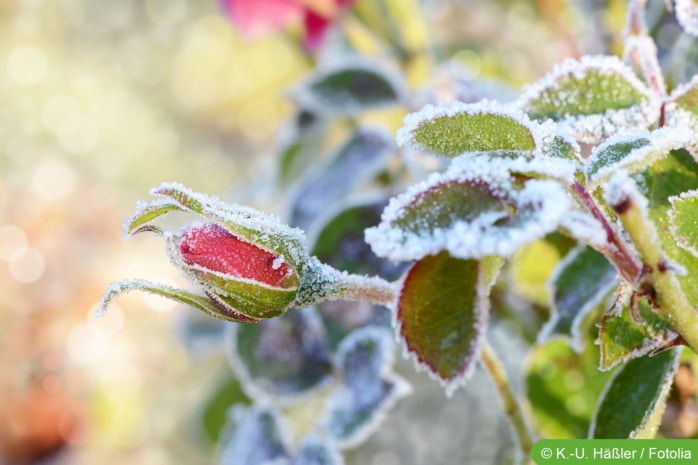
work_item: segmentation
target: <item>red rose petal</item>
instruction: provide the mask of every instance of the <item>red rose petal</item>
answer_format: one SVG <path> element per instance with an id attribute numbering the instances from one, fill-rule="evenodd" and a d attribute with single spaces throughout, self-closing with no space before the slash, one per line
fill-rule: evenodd
<path id="1" fill-rule="evenodd" d="M 197 265 L 208 270 L 220 272 L 236 277 L 252 280 L 276 287 L 283 287 L 285 282 L 294 272 L 290 265 L 279 256 L 256 246 L 242 241 L 221 226 L 214 224 L 209 224 L 190 228 L 183 236 L 179 247 L 182 258 L 187 265 Z"/>

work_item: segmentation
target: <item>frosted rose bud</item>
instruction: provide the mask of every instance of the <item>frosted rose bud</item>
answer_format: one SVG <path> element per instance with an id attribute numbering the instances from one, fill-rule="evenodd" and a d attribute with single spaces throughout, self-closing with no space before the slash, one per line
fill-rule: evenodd
<path id="1" fill-rule="evenodd" d="M 237 316 L 240 320 L 257 321 L 282 314 L 295 298 L 299 283 L 299 271 L 285 259 L 283 255 L 257 244 L 252 244 L 233 234 L 218 224 L 210 223 L 189 226 L 178 241 L 177 256 L 171 258 L 182 269 L 183 273 L 192 277 L 206 291 L 207 295 L 225 310 Z"/>
<path id="2" fill-rule="evenodd" d="M 152 232 L 165 238 L 169 258 L 181 273 L 196 284 L 203 293 L 180 289 L 139 279 L 131 279 L 112 283 L 100 302 L 100 314 L 105 311 L 113 299 L 126 292 L 137 290 L 153 293 L 198 309 L 214 317 L 237 322 L 256 322 L 280 315 L 291 307 L 304 307 L 328 300 L 354 298 L 382 303 L 392 301 L 394 288 L 379 278 L 358 277 L 337 270 L 308 255 L 303 231 L 284 224 L 280 219 L 249 207 L 229 204 L 174 183 L 166 183 L 150 191 L 155 198 L 148 202 L 139 202 L 135 211 L 124 223 L 124 239 L 143 232 Z M 164 229 L 152 223 L 172 212 L 190 213 L 200 218 L 178 230 Z"/>

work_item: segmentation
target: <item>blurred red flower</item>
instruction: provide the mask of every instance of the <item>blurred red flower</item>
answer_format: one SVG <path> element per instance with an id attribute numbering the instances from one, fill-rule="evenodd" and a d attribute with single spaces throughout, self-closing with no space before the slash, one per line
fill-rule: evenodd
<path id="1" fill-rule="evenodd" d="M 297 22 L 302 20 L 304 28 L 302 43 L 305 49 L 312 53 L 316 52 L 322 44 L 329 27 L 347 9 L 353 4 L 356 0 L 221 0 L 221 4 L 231 19 L 239 29 L 243 36 L 249 39 L 254 39 L 266 34 L 282 30 Z"/>

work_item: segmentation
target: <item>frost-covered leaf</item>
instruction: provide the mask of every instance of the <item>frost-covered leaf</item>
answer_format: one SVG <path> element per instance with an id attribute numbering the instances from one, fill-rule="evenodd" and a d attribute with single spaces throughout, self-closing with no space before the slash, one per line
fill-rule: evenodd
<path id="1" fill-rule="evenodd" d="M 659 115 L 660 103 L 647 87 L 635 76 L 630 68 L 615 57 L 605 56 L 584 56 L 580 61 L 568 59 L 555 67 L 551 72 L 529 87 L 519 101 L 519 105 L 535 120 L 551 119 L 558 123 L 578 140 L 589 143 L 597 143 L 614 134 L 634 129 L 645 128 L 657 122 Z"/>
<path id="2" fill-rule="evenodd" d="M 557 228 L 562 218 L 572 207 L 564 186 L 552 180 L 529 180 L 521 190 L 515 190 L 509 185 L 508 172 L 501 170 L 499 166 L 480 159 L 473 159 L 466 172 L 456 170 L 434 175 L 426 181 L 413 186 L 406 192 L 392 199 L 383 213 L 381 223 L 376 227 L 366 230 L 366 239 L 376 254 L 397 261 L 412 260 L 446 251 L 456 258 L 479 258 L 491 255 L 509 256 L 522 246 L 544 236 Z"/>
<path id="3" fill-rule="evenodd" d="M 202 311 L 210 316 L 228 321 L 239 322 L 256 322 L 256 319 L 240 313 L 234 310 L 221 305 L 217 302 L 206 296 L 196 294 L 180 289 L 139 279 L 120 281 L 111 283 L 107 291 L 102 298 L 99 306 L 98 315 L 102 315 L 106 313 L 107 309 L 113 300 L 122 294 L 137 290 L 161 296 L 169 299 L 192 307 Z"/>
<path id="4" fill-rule="evenodd" d="M 566 133 L 558 128 L 558 132 L 553 138 L 547 138 L 541 148 L 542 153 L 547 157 L 567 160 L 572 162 L 576 165 L 579 165 L 581 161 L 581 149 L 578 143 Z"/>
<path id="5" fill-rule="evenodd" d="M 405 115 L 404 124 L 399 130 L 396 137 L 400 146 L 406 145 L 435 154 L 453 158 L 465 153 L 503 151 L 512 151 L 531 152 L 542 146 L 545 138 L 551 137 L 552 126 L 539 124 L 532 121 L 521 111 L 493 102 L 486 101 L 474 104 L 467 104 L 456 101 L 448 105 L 427 105 L 418 112 Z"/>
<path id="6" fill-rule="evenodd" d="M 656 226 L 659 237 L 662 243 L 662 248 L 670 261 L 679 265 L 688 270 L 698 270 L 698 259 L 679 245 L 671 232 L 671 226 L 668 213 L 671 209 L 670 198 L 692 190 L 698 189 L 698 164 L 688 152 L 683 150 L 677 150 L 672 152 L 666 157 L 644 171 L 635 175 L 638 182 L 638 186 L 649 201 L 649 214 L 650 218 Z M 694 307 L 698 307 L 698 273 L 689 272 L 682 275 L 676 275 L 687 298 Z"/>
<path id="7" fill-rule="evenodd" d="M 598 185 L 606 181 L 618 170 L 624 169 L 631 173 L 639 171 L 648 167 L 660 159 L 668 155 L 671 150 L 681 148 L 687 145 L 693 137 L 690 131 L 684 128 L 664 127 L 653 131 L 639 130 L 627 134 L 612 136 L 603 143 L 595 147 L 586 162 L 586 173 L 590 186 Z"/>
<path id="8" fill-rule="evenodd" d="M 341 210 L 321 226 L 311 253 L 318 257 L 321 261 L 341 270 L 356 274 L 373 275 L 378 275 L 390 280 L 396 279 L 404 272 L 405 266 L 378 257 L 372 252 L 370 247 L 364 240 L 364 230 L 379 223 L 381 214 L 388 201 L 381 198 L 362 203 L 354 204 Z"/>
<path id="9" fill-rule="evenodd" d="M 159 199 L 151 202 L 139 202 L 134 213 L 127 217 L 123 224 L 123 238 L 127 239 L 135 234 L 144 231 L 162 232 L 161 228 L 150 225 L 148 224 L 156 219 L 164 216 L 173 211 L 185 211 L 178 202 L 168 199 Z"/>
<path id="10" fill-rule="evenodd" d="M 675 349 L 660 353 L 652 357 L 635 358 L 619 369 L 609 382 L 600 400 L 590 428 L 589 437 L 597 439 L 654 438 L 677 367 L 680 351 Z"/>
<path id="11" fill-rule="evenodd" d="M 668 216 L 670 230 L 676 241 L 679 247 L 690 253 L 693 257 L 698 257 L 698 190 L 692 190 L 679 195 L 670 197 L 671 207 Z"/>
<path id="12" fill-rule="evenodd" d="M 307 395 L 324 386 L 331 380 L 333 372 L 331 355 L 322 321 L 313 307 L 288 312 L 277 318 L 266 320 L 254 325 L 228 325 L 226 339 L 227 351 L 231 364 L 247 395 L 253 399 L 272 399 L 275 403 L 288 404 L 304 399 Z"/>
<path id="13" fill-rule="evenodd" d="M 479 357 L 484 339 L 489 309 L 489 290 L 503 261 L 496 257 L 489 257 L 479 261 L 456 259 L 443 252 L 437 255 L 425 257 L 414 264 L 408 271 L 404 279 L 397 306 L 397 321 L 398 331 L 407 352 L 416 362 L 419 367 L 423 368 L 443 384 L 449 396 L 471 376 Z"/>
<path id="14" fill-rule="evenodd" d="M 295 195 L 291 216 L 291 224 L 307 230 L 314 220 L 326 213 L 335 203 L 344 199 L 362 182 L 384 169 L 388 158 L 394 147 L 390 137 L 387 133 L 374 129 L 365 128 L 356 131 L 346 143 L 334 154 L 329 162 L 315 171 L 312 175 L 305 179 L 302 185 Z"/>
<path id="15" fill-rule="evenodd" d="M 686 32 L 694 36 L 698 36 L 698 4 L 693 0 L 676 0 L 675 5 L 676 15 L 679 23 Z"/>
<path id="16" fill-rule="evenodd" d="M 206 196 L 197 193 L 185 187 L 178 183 L 162 183 L 159 187 L 151 189 L 151 195 L 159 197 L 168 198 L 180 204 L 183 209 L 194 212 L 201 213 L 205 204 L 207 204 Z"/>
<path id="17" fill-rule="evenodd" d="M 235 405 L 229 412 L 229 438 L 224 440 L 220 461 L 221 465 L 291 465 L 288 445 L 290 441 L 289 434 L 277 411 L 271 408 L 257 405 L 247 408 Z"/>
<path id="18" fill-rule="evenodd" d="M 579 246 L 571 251 L 557 266 L 548 282 L 551 314 L 550 320 L 543 328 L 538 338 L 539 342 L 544 342 L 557 335 L 565 335 L 571 337 L 571 346 L 579 353 L 582 349 L 582 340 L 579 328 L 582 321 L 586 315 L 602 302 L 604 298 L 617 284 L 617 272 L 614 266 L 600 253 L 588 246 Z"/>
<path id="19" fill-rule="evenodd" d="M 331 65 L 319 70 L 313 74 L 293 92 L 293 96 L 300 106 L 320 114 L 328 114 L 353 115 L 365 110 L 393 105 L 400 102 L 403 92 L 403 83 L 398 75 L 385 67 L 383 63 L 365 59 L 351 58 L 337 61 Z"/>
<path id="20" fill-rule="evenodd" d="M 335 444 L 325 438 L 315 435 L 304 438 L 299 445 L 293 461 L 293 465 L 343 465 L 344 461 L 342 456 L 336 448 Z"/>
<path id="21" fill-rule="evenodd" d="M 364 441 L 379 425 L 387 411 L 402 397 L 409 393 L 410 387 L 406 382 L 392 372 L 394 342 L 388 330 L 372 327 L 366 327 L 357 330 L 349 335 L 340 343 L 337 353 L 337 363 L 340 370 L 341 383 L 327 401 L 322 423 L 326 432 L 337 444 L 340 449 L 353 447 Z"/>
<path id="22" fill-rule="evenodd" d="M 630 298 L 630 293 L 628 289 L 619 289 L 617 297 L 611 309 L 604 315 L 599 324 L 599 334 L 597 343 L 600 347 L 600 370 L 607 370 L 621 363 L 631 359 L 643 356 L 673 340 L 677 335 L 669 321 L 650 307 L 645 298 L 638 298 L 636 303 L 638 315 L 643 322 L 636 322 L 631 313 Z"/>
<path id="23" fill-rule="evenodd" d="M 698 76 L 694 76 L 688 83 L 678 87 L 672 92 L 666 105 L 665 106 L 666 122 L 669 126 L 678 127 L 684 127 L 692 131 L 693 135 L 691 142 L 688 147 L 695 158 L 698 158 L 698 136 L 694 135 L 698 132 Z"/>
<path id="24" fill-rule="evenodd" d="M 468 173 L 472 164 L 478 159 L 477 163 L 489 163 L 504 173 L 508 173 L 513 177 L 520 177 L 558 180 L 566 184 L 573 184 L 576 174 L 580 173 L 580 163 L 569 158 L 544 156 L 515 152 L 500 152 L 495 155 L 489 154 L 465 154 L 456 158 L 452 161 L 448 171 L 452 173 L 460 172 Z"/>

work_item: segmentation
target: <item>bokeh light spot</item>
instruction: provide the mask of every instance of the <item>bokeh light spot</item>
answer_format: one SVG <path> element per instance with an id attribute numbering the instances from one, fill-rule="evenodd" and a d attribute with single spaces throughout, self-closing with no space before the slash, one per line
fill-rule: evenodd
<path id="1" fill-rule="evenodd" d="M 19 282 L 24 283 L 31 283 L 37 281 L 43 274 L 45 270 L 45 260 L 43 254 L 37 250 L 32 248 L 26 248 L 23 253 L 17 253 L 12 255 L 8 264 L 9 271 L 12 277 Z"/>
<path id="2" fill-rule="evenodd" d="M 72 329 L 68 335 L 67 344 L 67 350 L 72 360 L 78 364 L 87 365 L 95 363 L 101 359 L 106 349 L 106 342 L 104 338 L 95 334 L 86 324 L 81 324 Z"/>
<path id="3" fill-rule="evenodd" d="M 26 235 L 22 229 L 14 225 L 4 225 L 0 227 L 0 260 L 7 261 L 11 260 L 14 257 L 20 256 L 25 253 L 28 246 L 28 241 Z"/>
<path id="4" fill-rule="evenodd" d="M 49 159 L 40 163 L 34 170 L 31 183 L 33 191 L 45 201 L 54 201 L 66 198 L 73 190 L 75 183 L 75 177 L 71 168 L 65 163 L 61 161 L 53 159 Z"/>
<path id="5" fill-rule="evenodd" d="M 24 45 L 13 48 L 7 59 L 6 66 L 8 74 L 13 81 L 22 86 L 32 86 L 41 82 L 45 77 L 48 71 L 48 62 L 45 54 L 40 48 L 30 45 Z"/>
<path id="6" fill-rule="evenodd" d="M 43 106 L 41 118 L 44 125 L 48 130 L 54 133 L 59 133 L 64 125 L 66 121 L 70 121 L 79 117 L 81 112 L 79 106 L 75 100 L 66 96 L 59 95 L 48 99 Z"/>

